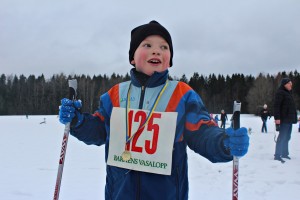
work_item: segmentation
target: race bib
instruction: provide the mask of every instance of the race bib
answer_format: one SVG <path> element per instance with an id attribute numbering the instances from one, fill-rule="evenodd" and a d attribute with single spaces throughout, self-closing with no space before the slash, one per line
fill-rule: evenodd
<path id="1" fill-rule="evenodd" d="M 114 107 L 112 111 L 110 123 L 110 137 L 108 157 L 107 164 L 113 166 L 134 170 L 166 175 L 170 175 L 172 167 L 172 153 L 176 127 L 177 113 L 175 112 L 153 112 L 148 122 L 145 126 L 139 129 L 143 123 L 145 123 L 150 111 L 135 109 L 130 109 L 128 112 L 128 124 L 131 135 L 135 134 L 132 139 L 126 144 L 126 120 L 126 109 L 122 108 Z M 122 159 L 122 155 L 126 149 L 130 154 L 130 159 Z"/>

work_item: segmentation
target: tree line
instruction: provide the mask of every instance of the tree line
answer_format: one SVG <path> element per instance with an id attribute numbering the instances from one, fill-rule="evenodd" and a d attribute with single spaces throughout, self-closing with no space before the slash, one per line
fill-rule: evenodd
<path id="1" fill-rule="evenodd" d="M 57 115 L 61 99 L 68 96 L 68 79 L 75 78 L 78 82 L 78 98 L 81 99 L 83 104 L 82 111 L 92 113 L 99 107 L 99 97 L 110 89 L 114 85 L 120 82 L 130 80 L 130 76 L 128 73 L 124 76 L 113 73 L 110 77 L 106 75 L 91 76 L 87 75 L 76 75 L 72 76 L 61 73 L 53 75 L 50 79 L 45 79 L 43 74 L 39 76 L 31 75 L 27 77 L 23 75 L 8 75 L 2 74 L 0 78 L 0 115 Z M 293 83 L 293 95 L 298 111 L 300 108 L 300 75 L 296 70 L 293 72 L 280 72 L 274 75 L 260 73 L 257 77 L 251 75 L 235 74 L 225 76 L 221 74 L 217 75 L 211 74 L 207 76 L 201 75 L 196 72 L 188 79 L 184 73 L 181 78 L 172 77 L 168 77 L 172 80 L 177 80 L 185 82 L 193 88 L 201 97 L 209 112 L 214 113 L 219 113 L 222 108 L 228 113 L 232 113 L 233 100 L 238 100 L 242 102 L 241 112 L 245 114 L 258 114 L 263 105 L 267 104 L 272 111 L 275 93 L 279 85 L 282 78 L 289 77 Z"/>

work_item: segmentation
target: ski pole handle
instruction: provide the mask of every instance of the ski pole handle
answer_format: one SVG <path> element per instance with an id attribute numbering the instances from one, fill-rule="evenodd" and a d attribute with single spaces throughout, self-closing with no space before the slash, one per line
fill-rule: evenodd
<path id="1" fill-rule="evenodd" d="M 233 112 L 233 129 L 236 130 L 240 128 L 240 118 L 241 106 L 241 102 L 239 101 L 234 101 Z"/>
<path id="2" fill-rule="evenodd" d="M 70 79 L 72 80 L 68 80 L 69 88 L 69 99 L 71 100 L 75 100 L 77 95 L 76 90 L 77 92 L 77 80 L 75 79 Z"/>
<path id="3" fill-rule="evenodd" d="M 238 200 L 238 187 L 239 169 L 239 158 L 235 156 L 233 158 L 233 171 L 232 196 L 232 200 Z M 234 101 L 233 110 L 232 128 L 235 130 L 239 129 L 240 127 L 240 120 L 241 102 L 239 101 Z"/>
<path id="4" fill-rule="evenodd" d="M 77 95 L 77 81 L 76 79 L 72 79 L 68 81 L 69 87 L 69 99 L 73 101 L 76 99 Z M 71 127 L 75 126 L 76 122 L 77 124 L 78 119 L 76 115 L 75 116 L 71 122 L 69 126 Z"/>
<path id="5" fill-rule="evenodd" d="M 59 199 L 59 195 L 61 183 L 62 175 L 63 171 L 64 163 L 66 152 L 67 147 L 68 139 L 70 128 L 71 123 L 67 123 L 65 126 L 62 144 L 59 162 L 59 164 L 56 182 L 53 200 L 57 200 Z M 69 99 L 74 100 L 76 99 L 77 84 L 77 80 L 75 79 L 73 79 L 68 81 L 69 87 Z"/>

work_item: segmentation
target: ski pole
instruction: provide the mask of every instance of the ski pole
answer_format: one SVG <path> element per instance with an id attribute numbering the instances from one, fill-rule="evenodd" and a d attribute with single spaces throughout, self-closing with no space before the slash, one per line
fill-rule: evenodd
<path id="1" fill-rule="evenodd" d="M 232 194 L 232 200 L 238 200 L 238 187 L 239 169 L 239 158 L 235 156 L 233 158 L 233 171 Z M 239 101 L 234 101 L 233 110 L 232 128 L 235 130 L 240 128 L 240 120 L 241 102 Z"/>
<path id="2" fill-rule="evenodd" d="M 62 144 L 59 162 L 59 164 L 56 182 L 53 200 L 57 200 L 59 199 L 59 195 L 61 183 L 62 175 L 63 171 L 64 163 L 66 152 L 69 134 L 70 128 L 71 123 L 67 123 L 65 126 Z M 73 79 L 68 81 L 69 87 L 69 99 L 74 100 L 75 100 L 76 96 L 77 84 L 77 80 L 75 79 Z"/>

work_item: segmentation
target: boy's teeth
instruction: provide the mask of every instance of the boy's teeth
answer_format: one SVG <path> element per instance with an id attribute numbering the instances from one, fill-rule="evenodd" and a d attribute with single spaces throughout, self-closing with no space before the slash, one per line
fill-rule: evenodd
<path id="1" fill-rule="evenodd" d="M 160 63 L 159 62 L 158 60 L 150 60 L 150 62 L 156 63 Z"/>

